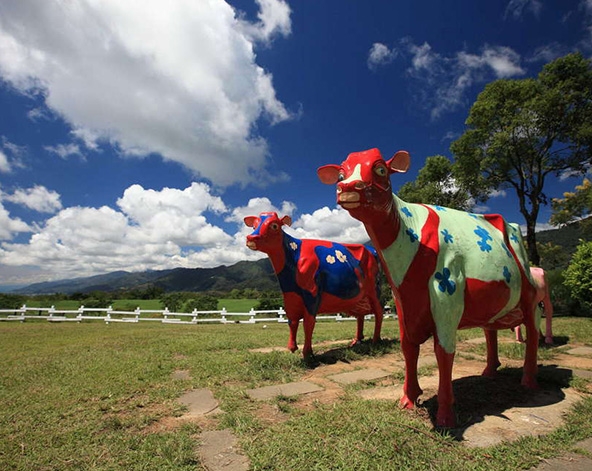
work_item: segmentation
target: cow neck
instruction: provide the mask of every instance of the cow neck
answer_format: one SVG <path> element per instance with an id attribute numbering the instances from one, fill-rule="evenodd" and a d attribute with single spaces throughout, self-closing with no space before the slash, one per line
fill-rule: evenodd
<path id="1" fill-rule="evenodd" d="M 387 207 L 379 211 L 374 211 L 364 217 L 364 225 L 372 241 L 376 248 L 382 251 L 391 246 L 396 239 L 400 229 L 401 221 L 396 205 L 394 195 Z"/>
<path id="2" fill-rule="evenodd" d="M 299 240 L 289 235 L 284 232 L 282 238 L 282 245 L 276 249 L 269 252 L 268 255 L 277 276 L 279 274 L 287 267 L 290 269 L 296 267 L 297 259 L 296 261 L 297 256 L 295 250 L 290 246 L 294 244 L 299 247 Z"/>

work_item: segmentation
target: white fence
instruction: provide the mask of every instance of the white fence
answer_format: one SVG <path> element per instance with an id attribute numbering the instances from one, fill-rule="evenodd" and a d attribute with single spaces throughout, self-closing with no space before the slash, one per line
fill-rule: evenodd
<path id="1" fill-rule="evenodd" d="M 251 324 L 262 322 L 272 323 L 270 322 L 287 323 L 286 312 L 281 308 L 277 310 L 257 310 L 252 309 L 247 313 L 227 312 L 225 308 L 213 311 L 199 311 L 195 310 L 190 313 L 170 312 L 167 307 L 163 310 L 143 310 L 138 307 L 135 311 L 123 311 L 113 310 L 111 306 L 107 308 L 89 308 L 82 306 L 75 310 L 58 310 L 53 306 L 47 308 L 28 307 L 24 305 L 16 309 L 0 309 L 0 321 L 46 320 L 50 322 L 66 322 L 103 321 L 108 324 L 117 322 L 134 323 L 146 321 L 159 322 L 165 324 L 198 324 L 213 323 L 226 324 L 230 323 Z M 356 319 L 336 313 L 336 315 L 317 315 L 317 321 L 324 320 L 344 321 Z M 375 316 L 371 314 L 365 316 L 366 321 L 371 319 Z M 392 317 L 392 314 L 385 314 L 385 318 Z"/>

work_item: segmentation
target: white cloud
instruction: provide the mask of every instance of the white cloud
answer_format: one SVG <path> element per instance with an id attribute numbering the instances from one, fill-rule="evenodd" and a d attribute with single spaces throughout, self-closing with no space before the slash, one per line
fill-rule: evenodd
<path id="1" fill-rule="evenodd" d="M 31 188 L 15 190 L 13 194 L 9 195 L 4 195 L 3 198 L 5 201 L 9 201 L 15 204 L 21 205 L 38 212 L 47 213 L 54 213 L 62 208 L 59 194 L 55 191 L 49 190 L 43 186 L 37 185 Z"/>
<path id="2" fill-rule="evenodd" d="M 8 173 L 11 171 L 11 167 L 8 161 L 8 159 L 6 155 L 0 150 L 0 173 Z"/>
<path id="3" fill-rule="evenodd" d="M 210 187 L 203 183 L 193 183 L 185 189 L 164 188 L 158 191 L 135 185 L 130 186 L 117 201 L 117 209 L 104 206 L 99 208 L 73 207 L 62 209 L 43 223 L 33 228 L 18 219 L 13 219 L 0 203 L 0 240 L 11 240 L 17 232 L 33 232 L 28 241 L 21 243 L 4 242 L 0 247 L 0 263 L 4 268 L 0 282 L 7 282 L 9 273 L 29 267 L 26 272 L 27 282 L 56 278 L 81 277 L 118 270 L 139 271 L 150 269 L 166 269 L 180 267 L 203 268 L 234 264 L 239 261 L 260 259 L 266 255 L 248 249 L 245 244 L 246 236 L 251 230 L 241 221 L 244 215 L 273 210 L 283 214 L 290 214 L 296 209 L 293 203 L 284 200 L 278 208 L 267 198 L 254 198 L 244 207 L 230 210 L 219 196 L 214 195 Z M 41 187 L 33 191 L 22 191 L 18 197 L 0 193 L 1 198 L 32 204 L 34 195 L 46 194 L 51 197 L 52 193 Z M 212 222 L 216 217 L 227 215 L 226 221 L 234 224 L 234 231 L 229 232 Z M 35 279 L 31 267 L 37 267 L 39 278 Z M 11 282 L 21 282 L 13 276 Z"/>
<path id="4" fill-rule="evenodd" d="M 376 70 L 380 66 L 388 64 L 392 62 L 396 56 L 396 50 L 391 50 L 385 45 L 381 43 L 374 43 L 371 48 L 368 54 L 367 64 L 370 70 Z"/>
<path id="5" fill-rule="evenodd" d="M 65 159 L 71 156 L 76 156 L 84 158 L 79 146 L 73 143 L 68 144 L 59 144 L 55 146 L 46 146 L 44 147 L 48 152 L 53 153 L 59 156 L 60 158 Z"/>
<path id="6" fill-rule="evenodd" d="M 364 243 L 368 242 L 369 238 L 362 223 L 351 217 L 347 211 L 339 207 L 335 209 L 331 209 L 326 206 L 315 211 L 311 214 L 303 214 L 293 225 L 294 234 L 300 238 L 308 238 L 330 240 L 346 243 Z"/>
<path id="7" fill-rule="evenodd" d="M 510 48 L 499 46 L 486 46 L 477 54 L 462 51 L 449 56 L 444 56 L 434 51 L 428 42 L 416 46 L 410 38 L 403 38 L 401 42 L 401 54 L 408 58 L 410 65 L 407 69 L 407 73 L 415 83 L 415 100 L 429 110 L 433 119 L 439 118 L 442 114 L 453 111 L 465 104 L 467 92 L 473 85 L 486 82 L 495 79 L 507 78 L 525 75 L 525 70 L 520 66 L 521 56 Z"/>
<path id="8" fill-rule="evenodd" d="M 11 240 L 15 234 L 25 232 L 29 232 L 32 230 L 28 224 L 21 220 L 17 218 L 11 218 L 9 213 L 0 202 L 0 240 Z M 0 253 L 0 259 L 1 257 L 1 251 Z"/>
<path id="9" fill-rule="evenodd" d="M 541 0 L 510 0 L 507 6 L 505 11 L 504 18 L 511 17 L 516 20 L 522 18 L 525 12 L 526 11 L 533 14 L 534 16 L 538 18 L 543 7 L 543 4 Z"/>
<path id="10" fill-rule="evenodd" d="M 159 153 L 166 159 L 180 163 L 195 173 L 220 185 L 263 181 L 277 178 L 266 170 L 269 154 L 267 143 L 258 133 L 261 117 L 276 124 L 291 117 L 276 96 L 272 76 L 257 64 L 254 50 L 259 40 L 267 44 L 278 35 L 289 35 L 291 30 L 290 9 L 283 0 L 259 0 L 259 21 L 252 24 L 243 19 L 232 7 L 222 0 L 173 0 L 166 2 L 167 8 L 155 0 L 81 0 L 77 2 L 20 0 L 0 2 L 0 77 L 25 94 L 37 94 L 51 111 L 69 122 L 76 136 L 93 149 L 103 143 L 114 145 L 124 154 L 138 156 Z"/>

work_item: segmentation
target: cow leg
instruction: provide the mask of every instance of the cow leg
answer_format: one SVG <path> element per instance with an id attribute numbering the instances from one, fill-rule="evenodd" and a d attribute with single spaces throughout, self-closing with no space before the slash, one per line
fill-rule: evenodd
<path id="1" fill-rule="evenodd" d="M 400 405 L 405 409 L 409 409 L 413 408 L 418 398 L 423 392 L 419 385 L 418 381 L 417 366 L 420 348 L 419 344 L 414 344 L 407 340 L 402 331 L 401 340 L 401 346 L 405 362 L 405 379 L 403 389 L 403 396 L 400 401 Z"/>
<path id="2" fill-rule="evenodd" d="M 289 331 L 289 340 L 287 348 L 293 353 L 298 350 L 297 339 L 297 334 L 299 323 L 299 317 L 291 315 L 292 314 L 287 314 L 288 319 Z"/>
<path id="3" fill-rule="evenodd" d="M 538 328 L 531 314 L 531 318 L 526 320 L 526 348 L 522 379 L 521 384 L 526 387 L 532 389 L 538 389 L 538 383 L 536 378 L 538 367 L 537 363 L 538 341 Z"/>
<path id="4" fill-rule="evenodd" d="M 305 313 L 304 316 L 303 324 L 305 336 L 303 350 L 303 355 L 305 359 L 312 357 L 312 339 L 314 328 L 316 321 L 316 317 L 308 313 Z"/>
<path id="5" fill-rule="evenodd" d="M 486 337 L 487 355 L 487 364 L 482 374 L 483 376 L 492 377 L 496 375 L 497 369 L 501 364 L 499 360 L 498 351 L 498 345 L 497 330 L 484 329 L 485 339 Z"/>
<path id="6" fill-rule="evenodd" d="M 356 314 L 358 315 L 355 315 L 356 319 L 356 326 L 357 324 L 355 337 L 353 340 L 350 345 L 352 347 L 356 345 L 360 342 L 361 342 L 364 337 L 363 333 L 364 325 L 364 315 L 360 314 Z"/>
<path id="7" fill-rule="evenodd" d="M 453 410 L 454 396 L 452 386 L 452 370 L 455 353 L 447 353 L 440 344 L 435 335 L 434 340 L 435 353 L 438 365 L 439 375 L 438 400 L 438 410 L 436 418 L 436 424 L 438 427 L 453 428 L 456 424 L 456 418 Z"/>
<path id="8" fill-rule="evenodd" d="M 519 325 L 514 328 L 516 337 L 516 341 L 521 343 L 524 342 L 523 336 L 522 335 L 521 326 Z"/>
<path id="9" fill-rule="evenodd" d="M 375 327 L 374 325 L 373 343 L 379 342 L 381 338 L 381 331 L 383 319 L 383 309 L 378 299 L 376 299 L 371 301 L 371 305 L 373 309 L 374 313 Z"/>

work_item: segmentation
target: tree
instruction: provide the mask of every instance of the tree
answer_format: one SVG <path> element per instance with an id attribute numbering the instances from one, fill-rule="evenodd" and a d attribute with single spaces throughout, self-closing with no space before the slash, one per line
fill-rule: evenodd
<path id="1" fill-rule="evenodd" d="M 564 274 L 564 285 L 570 289 L 573 298 L 580 302 L 581 305 L 592 313 L 592 242 L 581 241 L 569 265 Z"/>
<path id="2" fill-rule="evenodd" d="M 592 184 L 589 179 L 584 179 L 582 185 L 575 186 L 575 192 L 565 192 L 563 199 L 557 198 L 552 200 L 553 213 L 550 220 L 552 225 L 562 226 L 579 219 L 587 218 L 592 215 Z M 592 223 L 592 219 L 587 219 L 582 226 L 582 230 L 589 230 Z"/>
<path id="3" fill-rule="evenodd" d="M 259 300 L 254 309 L 257 310 L 276 310 L 284 305 L 284 301 L 282 295 L 279 293 L 271 291 L 266 291 L 260 294 Z"/>
<path id="4" fill-rule="evenodd" d="M 485 201 L 493 189 L 513 189 L 518 197 L 520 210 L 525 219 L 527 231 L 526 238 L 530 260 L 535 264 L 540 263 L 536 242 L 535 228 L 541 204 L 547 204 L 548 198 L 544 190 L 547 177 L 552 174 L 559 175 L 566 171 L 583 173 L 591 159 L 592 129 L 592 71 L 590 62 L 578 52 L 558 59 L 546 65 L 536 78 L 516 80 L 497 80 L 487 85 L 471 108 L 466 124 L 468 128 L 462 136 L 450 145 L 455 158 L 455 174 L 459 181 L 477 201 Z"/>
<path id="5" fill-rule="evenodd" d="M 192 312 L 194 309 L 200 311 L 214 311 L 218 309 L 218 298 L 209 294 L 200 294 L 202 295 L 197 295 L 189 299 L 183 304 L 183 308 L 184 312 Z"/>
<path id="6" fill-rule="evenodd" d="M 442 206 L 462 210 L 470 210 L 473 205 L 473 201 L 467 191 L 460 187 L 457 183 L 453 173 L 454 169 L 453 164 L 449 159 L 441 155 L 427 157 L 424 167 L 419 171 L 418 176 L 415 181 L 405 183 L 398 191 L 398 196 L 404 200 L 411 203 L 421 203 Z"/>

